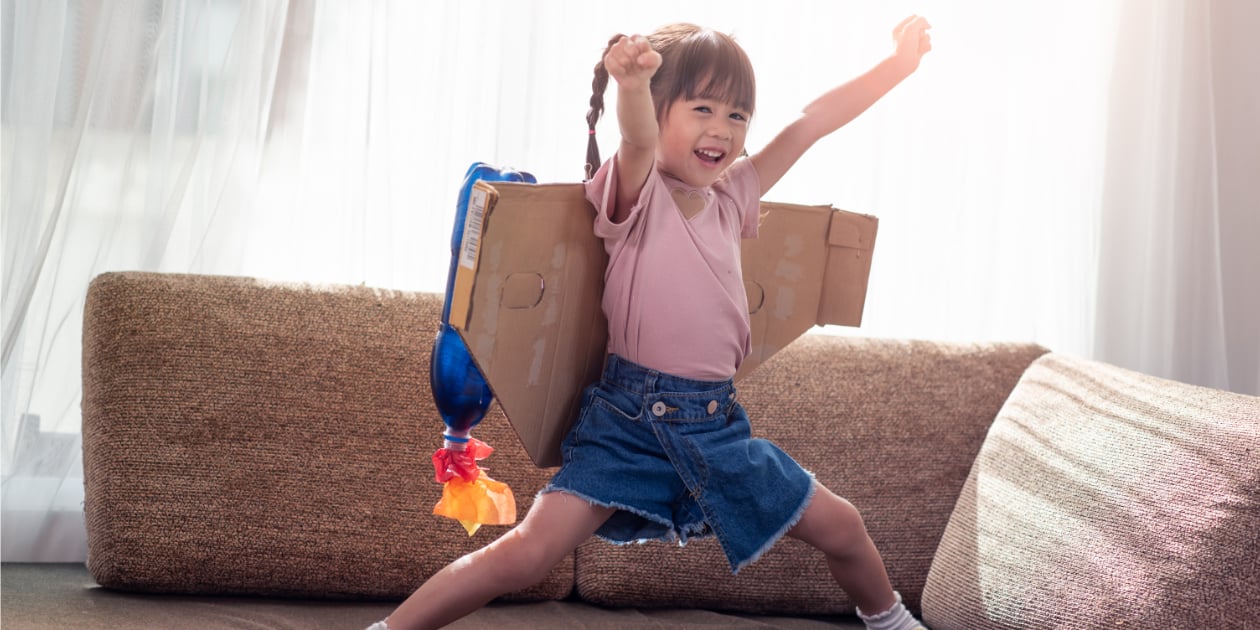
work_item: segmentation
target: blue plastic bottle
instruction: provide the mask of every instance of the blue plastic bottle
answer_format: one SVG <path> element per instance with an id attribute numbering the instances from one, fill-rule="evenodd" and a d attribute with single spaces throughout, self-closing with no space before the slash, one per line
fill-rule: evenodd
<path id="1" fill-rule="evenodd" d="M 482 420 L 492 400 L 492 393 L 484 377 L 473 361 L 463 340 L 449 322 L 452 295 L 471 191 L 477 180 L 537 183 L 530 173 L 498 168 L 479 162 L 471 165 L 467 172 L 459 193 L 451 241 L 451 257 L 441 322 L 433 348 L 430 369 L 431 387 L 436 406 L 447 428 L 445 433 L 446 447 L 460 450 L 467 441 L 470 430 Z"/>

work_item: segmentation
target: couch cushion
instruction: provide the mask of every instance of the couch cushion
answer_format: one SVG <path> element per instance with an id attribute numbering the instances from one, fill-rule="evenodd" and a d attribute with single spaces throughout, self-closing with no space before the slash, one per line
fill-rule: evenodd
<path id="1" fill-rule="evenodd" d="M 931 558 L 989 424 L 1026 366 L 1046 349 L 1030 344 L 953 344 L 808 335 L 794 342 L 737 384 L 739 399 L 749 411 L 755 434 L 775 441 L 834 491 L 854 503 L 862 513 L 870 533 L 882 553 L 892 580 L 911 607 L 917 607 Z M 577 588 L 583 598 L 610 606 L 702 607 L 755 613 L 828 614 L 853 612 L 853 605 L 831 580 L 822 555 L 800 541 L 787 538 L 734 577 L 714 539 L 693 540 L 684 547 L 666 543 L 620 546 L 593 539 L 577 551 Z"/>
<path id="2" fill-rule="evenodd" d="M 157 592 L 387 598 L 405 596 L 446 563 L 489 542 L 506 528 L 488 526 L 471 539 L 457 522 L 430 514 L 442 488 L 434 482 L 430 454 L 441 445 L 442 428 L 429 388 L 429 353 L 440 319 L 442 296 L 351 287 L 274 284 L 243 278 L 112 272 L 93 281 L 86 304 L 83 349 L 83 440 L 89 570 L 99 583 L 111 588 Z M 522 515 L 552 472 L 534 468 L 497 406 L 473 433 L 499 450 L 484 462 L 493 477 L 512 485 Z M 519 599 L 561 598 L 572 592 L 572 559 L 561 563 L 540 585 L 512 596 Z"/>
<path id="3" fill-rule="evenodd" d="M 1032 364 L 998 416 L 974 464 L 931 568 L 923 599 L 924 620 L 935 629 L 1036 628 L 1167 628 L 1250 627 L 1260 596 L 1260 398 L 1181 384 L 1086 360 L 1051 353 Z"/>

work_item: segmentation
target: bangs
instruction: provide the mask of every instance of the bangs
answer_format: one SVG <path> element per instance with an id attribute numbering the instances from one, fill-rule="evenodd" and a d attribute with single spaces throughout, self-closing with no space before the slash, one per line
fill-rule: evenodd
<path id="1" fill-rule="evenodd" d="M 667 63 L 673 70 L 664 77 L 663 94 L 657 100 L 658 117 L 671 103 L 679 99 L 710 99 L 730 104 L 751 114 L 755 112 L 755 78 L 750 60 L 740 46 L 728 35 L 706 30 L 697 32 L 677 43 Z"/>

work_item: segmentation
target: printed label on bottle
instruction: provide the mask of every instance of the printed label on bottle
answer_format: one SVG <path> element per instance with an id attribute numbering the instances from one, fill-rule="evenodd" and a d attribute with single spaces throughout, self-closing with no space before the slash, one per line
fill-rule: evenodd
<path id="1" fill-rule="evenodd" d="M 473 188 L 470 193 L 463 234 L 459 265 L 469 269 L 475 269 L 476 265 L 481 234 L 487 198 L 486 191 Z"/>

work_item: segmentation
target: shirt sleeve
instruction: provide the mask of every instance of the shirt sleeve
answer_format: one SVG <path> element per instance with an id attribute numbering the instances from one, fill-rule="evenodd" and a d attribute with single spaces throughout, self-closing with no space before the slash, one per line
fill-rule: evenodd
<path id="1" fill-rule="evenodd" d="M 651 190 L 659 176 L 653 166 L 636 202 L 630 210 L 625 220 L 619 223 L 613 222 L 609 216 L 609 210 L 615 202 L 617 191 L 616 154 L 603 163 L 591 179 L 585 183 L 586 198 L 595 207 L 594 231 L 597 237 L 607 240 L 619 240 L 625 238 L 642 213 L 642 209 L 651 195 Z"/>

